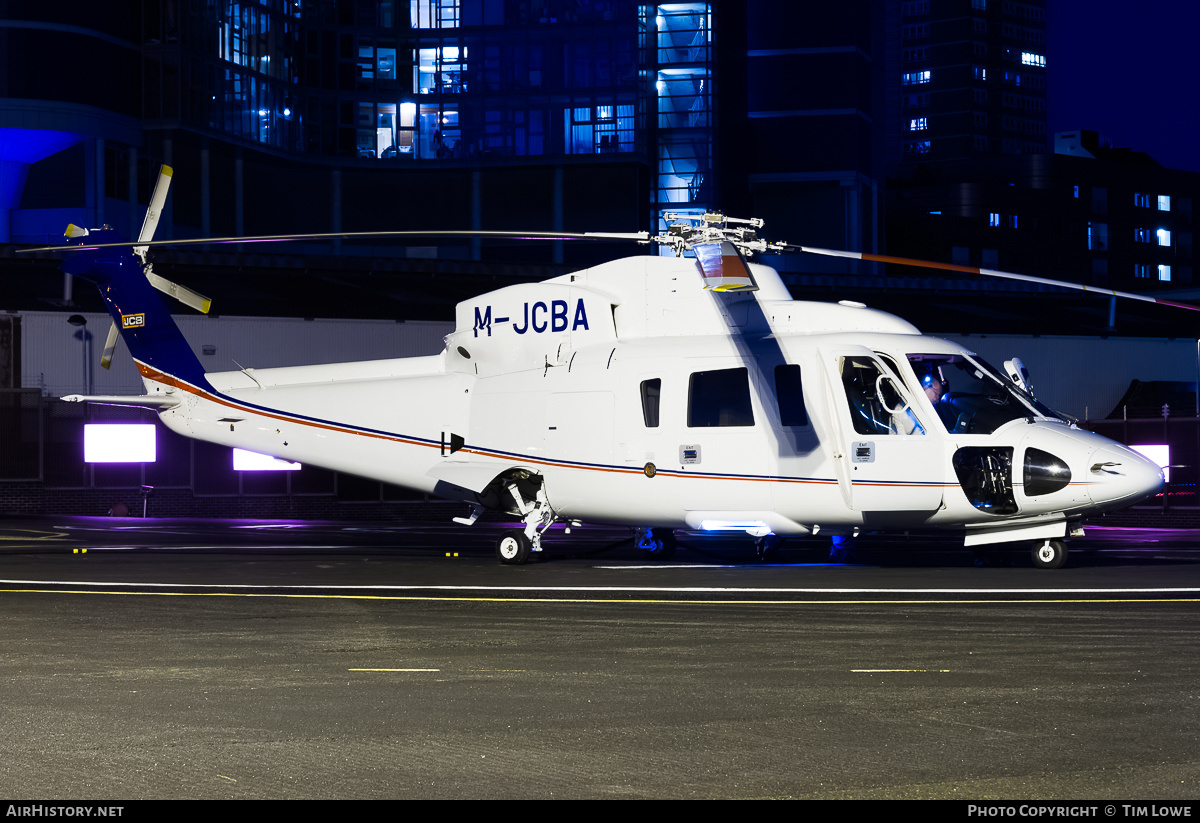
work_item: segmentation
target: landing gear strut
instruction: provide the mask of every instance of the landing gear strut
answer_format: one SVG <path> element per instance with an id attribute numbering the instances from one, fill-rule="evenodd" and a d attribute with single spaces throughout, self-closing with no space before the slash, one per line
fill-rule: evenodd
<path id="1" fill-rule="evenodd" d="M 768 534 L 754 537 L 755 558 L 759 561 L 765 561 L 774 555 L 782 544 L 784 540 L 784 538 L 774 534 Z"/>
<path id="2" fill-rule="evenodd" d="M 509 481 L 505 488 L 516 504 L 516 511 L 524 521 L 524 528 L 507 531 L 501 534 L 496 544 L 497 556 L 501 563 L 508 565 L 521 565 L 528 561 L 531 552 L 541 552 L 541 536 L 557 518 L 550 505 L 540 475 L 523 474 Z"/>

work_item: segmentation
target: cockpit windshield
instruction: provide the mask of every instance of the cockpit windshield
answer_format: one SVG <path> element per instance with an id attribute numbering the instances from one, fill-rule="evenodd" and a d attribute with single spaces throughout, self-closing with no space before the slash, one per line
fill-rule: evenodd
<path id="1" fill-rule="evenodd" d="M 1011 420 L 1038 417 L 1065 420 L 1062 416 L 1050 409 L 1007 379 L 981 359 L 966 355 L 926 354 L 908 354 L 908 360 L 920 384 L 949 433 L 989 434 Z"/>

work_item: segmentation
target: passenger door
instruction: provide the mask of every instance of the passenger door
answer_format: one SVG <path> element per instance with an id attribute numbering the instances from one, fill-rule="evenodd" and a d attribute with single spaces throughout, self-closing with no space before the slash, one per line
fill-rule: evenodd
<path id="1" fill-rule="evenodd" d="M 833 450 L 840 480 L 848 479 L 850 507 L 861 512 L 934 512 L 942 505 L 943 479 L 941 475 L 944 443 L 939 431 L 921 416 L 910 390 L 897 373 L 874 352 L 864 347 L 847 347 L 824 351 L 823 358 L 832 391 L 834 424 L 831 428 L 838 439 Z"/>

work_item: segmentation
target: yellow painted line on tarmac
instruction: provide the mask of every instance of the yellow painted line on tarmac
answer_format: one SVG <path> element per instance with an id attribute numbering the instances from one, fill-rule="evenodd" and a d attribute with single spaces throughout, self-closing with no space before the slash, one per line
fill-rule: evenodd
<path id="1" fill-rule="evenodd" d="M 68 537 L 67 533 L 49 532 L 42 530 L 10 529 L 5 529 L 0 534 L 0 541 L 20 541 L 43 540 L 54 540 Z"/>
<path id="2" fill-rule="evenodd" d="M 0 593 L 17 593 L 187 597 L 271 598 L 372 601 L 461 602 L 510 603 L 607 604 L 742 605 L 802 606 L 807 605 L 890 605 L 1075 604 L 1200 603 L 1200 598 L 1087 598 L 1065 599 L 874 599 L 866 600 L 844 599 L 794 600 L 766 599 L 740 599 L 734 600 L 712 599 L 622 598 L 511 597 L 386 595 L 266 593 L 171 591 L 122 591 L 94 589 L 0 589 Z"/>

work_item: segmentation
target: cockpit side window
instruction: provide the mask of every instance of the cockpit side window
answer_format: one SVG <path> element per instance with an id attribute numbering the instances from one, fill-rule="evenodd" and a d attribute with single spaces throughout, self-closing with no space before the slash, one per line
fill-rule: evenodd
<path id="1" fill-rule="evenodd" d="M 899 434 L 924 434 L 925 430 L 910 408 L 911 404 L 892 376 L 884 371 L 878 362 L 869 357 L 844 357 L 842 361 L 842 381 L 855 431 L 860 434 L 886 435 Z"/>
<path id="2" fill-rule="evenodd" d="M 908 360 L 926 395 L 950 434 L 989 434 L 1012 420 L 1036 417 L 1058 417 L 1029 396 L 1022 393 L 984 362 L 965 355 L 927 354 L 908 354 Z"/>

